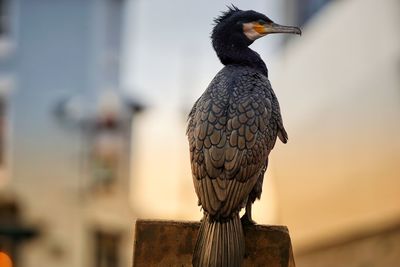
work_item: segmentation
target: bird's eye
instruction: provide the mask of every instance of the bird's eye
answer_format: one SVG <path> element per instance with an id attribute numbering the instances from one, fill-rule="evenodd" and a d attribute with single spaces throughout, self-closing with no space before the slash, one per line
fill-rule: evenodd
<path id="1" fill-rule="evenodd" d="M 261 19 L 257 21 L 259 22 L 258 23 L 261 25 L 265 25 L 267 23 L 263 20 Z"/>

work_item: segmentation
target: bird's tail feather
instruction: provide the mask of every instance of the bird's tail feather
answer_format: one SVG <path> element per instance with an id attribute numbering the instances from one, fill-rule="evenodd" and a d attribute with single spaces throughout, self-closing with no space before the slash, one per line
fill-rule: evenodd
<path id="1" fill-rule="evenodd" d="M 239 214 L 235 214 L 232 218 L 225 221 L 212 221 L 209 215 L 205 215 L 201 223 L 195 247 L 192 261 L 193 267 L 241 267 L 244 255 L 245 245 L 244 236 Z"/>

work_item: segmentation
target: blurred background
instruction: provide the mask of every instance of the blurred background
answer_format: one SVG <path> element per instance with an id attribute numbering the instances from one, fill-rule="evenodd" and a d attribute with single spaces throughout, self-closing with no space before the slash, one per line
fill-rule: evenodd
<path id="1" fill-rule="evenodd" d="M 186 117 L 192 105 L 221 67 L 209 40 L 213 19 L 232 2 L 242 9 L 252 9 L 266 14 L 277 23 L 302 26 L 303 36 L 272 35 L 259 40 L 252 46 L 268 64 L 271 82 L 280 102 L 285 126 L 289 134 L 289 144 L 278 143 L 271 154 L 262 199 L 255 204 L 254 218 L 258 223 L 288 225 L 291 234 L 297 266 L 397 267 L 400 259 L 400 2 L 396 0 L 311 0 L 197 1 L 175 0 L 0 0 L 0 251 L 11 256 L 15 267 L 119 267 L 131 265 L 135 218 L 198 220 L 202 217 L 192 185 L 187 139 L 185 135 Z"/>

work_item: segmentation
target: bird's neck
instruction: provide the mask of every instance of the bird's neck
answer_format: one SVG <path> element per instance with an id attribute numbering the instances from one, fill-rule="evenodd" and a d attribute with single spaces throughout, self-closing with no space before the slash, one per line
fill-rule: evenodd
<path id="1" fill-rule="evenodd" d="M 218 51 L 216 48 L 216 51 L 218 56 L 221 61 L 224 65 L 239 65 L 248 66 L 256 69 L 268 77 L 268 71 L 266 65 L 262 59 L 261 59 L 260 55 L 248 47 L 237 47 L 234 45 L 229 46 L 231 47 L 226 47 Z"/>

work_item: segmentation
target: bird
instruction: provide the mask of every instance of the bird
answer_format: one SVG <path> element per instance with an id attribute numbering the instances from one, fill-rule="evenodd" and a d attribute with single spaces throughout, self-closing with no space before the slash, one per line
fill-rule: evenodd
<path id="1" fill-rule="evenodd" d="M 214 18 L 214 25 L 211 35 L 212 45 L 219 59 L 224 66 L 216 75 L 207 88 L 194 104 L 189 114 L 186 132 L 189 144 L 192 178 L 199 205 L 204 212 L 192 258 L 192 266 L 197 267 L 238 267 L 242 265 L 245 251 L 243 225 L 254 224 L 251 208 L 255 200 L 261 197 L 263 180 L 268 164 L 268 157 L 278 138 L 285 144 L 289 139 L 283 124 L 279 103 L 268 79 L 268 69 L 260 55 L 248 47 L 258 38 L 275 33 L 301 34 L 300 28 L 292 26 L 285 26 L 275 23 L 265 15 L 252 10 L 241 10 L 232 4 L 218 17 Z M 245 214 L 240 219 L 239 212 L 245 207 Z"/>

